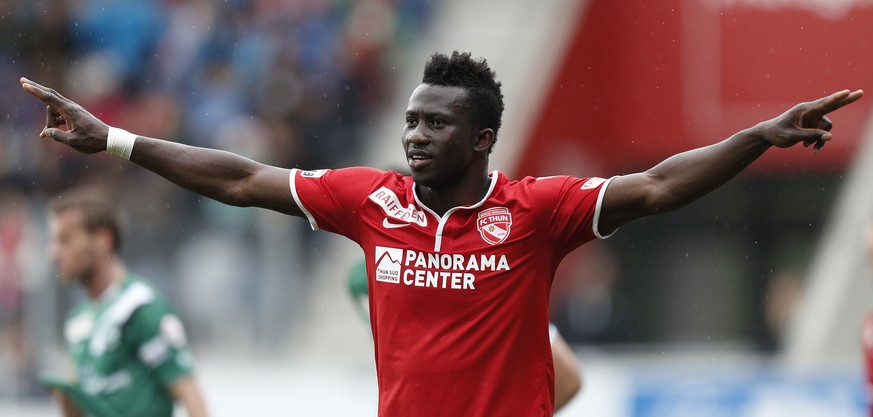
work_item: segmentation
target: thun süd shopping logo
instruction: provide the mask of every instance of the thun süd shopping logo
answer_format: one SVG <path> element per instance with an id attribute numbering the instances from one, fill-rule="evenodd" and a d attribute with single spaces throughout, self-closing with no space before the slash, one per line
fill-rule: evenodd
<path id="1" fill-rule="evenodd" d="M 376 281 L 395 283 L 399 283 L 401 271 L 401 262 L 403 254 L 403 250 L 399 248 L 395 248 L 376 246 L 375 257 L 376 268 L 375 271 L 375 277 Z"/>

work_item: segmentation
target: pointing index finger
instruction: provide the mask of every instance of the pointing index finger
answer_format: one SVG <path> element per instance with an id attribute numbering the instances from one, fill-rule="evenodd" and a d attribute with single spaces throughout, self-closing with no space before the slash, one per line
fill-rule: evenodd
<path id="1" fill-rule="evenodd" d="M 57 92 L 51 89 L 41 85 L 26 78 L 23 77 L 19 80 L 24 90 L 49 105 L 58 109 L 67 104 L 67 100 Z"/>
<path id="2" fill-rule="evenodd" d="M 814 103 L 812 110 L 823 115 L 827 114 L 843 107 L 856 101 L 862 97 L 864 93 L 863 90 L 857 90 L 852 92 L 849 90 L 844 90 L 832 94 L 829 96 L 821 99 Z"/>

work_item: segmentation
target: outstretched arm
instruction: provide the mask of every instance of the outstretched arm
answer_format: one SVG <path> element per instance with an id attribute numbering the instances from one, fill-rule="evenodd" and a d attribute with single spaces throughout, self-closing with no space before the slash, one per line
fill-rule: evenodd
<path id="1" fill-rule="evenodd" d="M 76 406 L 72 399 L 69 398 L 65 393 L 58 389 L 52 389 L 51 391 L 52 395 L 55 399 L 61 410 L 61 415 L 64 417 L 85 417 L 81 410 Z"/>
<path id="2" fill-rule="evenodd" d="M 171 395 L 177 400 L 184 405 L 187 412 L 188 417 L 208 417 L 206 405 L 197 383 L 193 376 L 185 376 L 172 383 L 169 388 Z"/>
<path id="3" fill-rule="evenodd" d="M 302 216 L 302 211 L 294 203 L 289 186 L 289 170 L 262 164 L 232 153 L 213 149 L 195 147 L 158 139 L 137 136 L 129 160 L 160 175 L 178 185 L 189 190 L 224 203 L 237 206 L 255 206 L 270 209 L 291 215 Z M 95 153 L 106 150 L 110 127 L 94 116 L 78 104 L 64 97 L 56 91 L 21 77 L 22 88 L 47 104 L 46 126 L 39 136 L 63 143 L 82 153 Z"/>
<path id="4" fill-rule="evenodd" d="M 624 224 L 641 217 L 672 211 L 688 204 L 718 187 L 739 173 L 771 147 L 787 148 L 801 142 L 806 146 L 813 145 L 814 152 L 820 150 L 832 137 L 830 132 L 832 124 L 825 115 L 857 100 L 864 94 L 861 90 L 853 91 L 845 90 L 811 102 L 800 103 L 778 117 L 739 132 L 719 143 L 674 155 L 647 171 L 618 177 L 610 183 L 605 193 L 600 223 L 600 233 L 607 234 Z"/>

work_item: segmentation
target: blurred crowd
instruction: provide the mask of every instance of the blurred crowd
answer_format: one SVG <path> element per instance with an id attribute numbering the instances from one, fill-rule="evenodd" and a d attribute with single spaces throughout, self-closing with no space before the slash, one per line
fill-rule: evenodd
<path id="1" fill-rule="evenodd" d="M 369 121 L 382 109 L 394 74 L 393 60 L 427 28 L 432 5 L 426 0 L 3 0 L 0 7 L 0 251 L 0 395 L 23 390 L 42 352 L 34 347 L 59 343 L 53 327 L 71 301 L 69 291 L 58 290 L 45 250 L 44 204 L 64 189 L 85 184 L 99 184 L 108 190 L 128 213 L 128 232 L 123 251 L 131 269 L 151 280 L 171 297 L 187 299 L 178 305 L 198 338 L 209 338 L 213 325 L 240 323 L 240 338 L 261 346 L 275 346 L 281 340 L 287 314 L 296 307 L 295 288 L 306 285 L 306 256 L 290 256 L 302 249 L 303 225 L 260 210 L 247 210 L 223 206 L 188 193 L 145 171 L 109 155 L 86 157 L 36 137 L 44 122 L 44 108 L 18 88 L 21 75 L 54 87 L 108 123 L 142 135 L 232 151 L 275 166 L 321 168 L 363 163 L 357 159 Z"/>

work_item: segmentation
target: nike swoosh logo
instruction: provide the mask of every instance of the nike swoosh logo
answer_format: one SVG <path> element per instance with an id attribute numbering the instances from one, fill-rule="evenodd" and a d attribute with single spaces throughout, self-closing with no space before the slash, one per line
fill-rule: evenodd
<path id="1" fill-rule="evenodd" d="M 397 224 L 389 222 L 387 217 L 383 219 L 382 227 L 387 229 L 398 228 L 409 226 L 410 226 L 410 223 L 407 223 Z"/>

